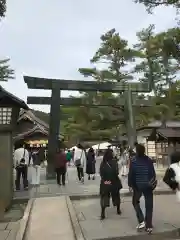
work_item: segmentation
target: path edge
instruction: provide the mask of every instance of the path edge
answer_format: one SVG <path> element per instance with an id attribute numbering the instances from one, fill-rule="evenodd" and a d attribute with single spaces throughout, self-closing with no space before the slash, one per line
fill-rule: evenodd
<path id="1" fill-rule="evenodd" d="M 87 199 L 100 198 L 100 195 L 96 193 L 94 194 L 76 194 L 70 195 L 70 198 L 72 201 L 77 200 L 82 200 L 80 199 L 84 200 Z M 168 189 L 169 190 L 157 189 L 159 190 L 155 190 L 154 193 L 155 197 L 157 195 L 172 195 L 176 194 L 172 191 Z M 128 192 L 124 192 L 120 193 L 120 196 L 123 197 L 130 197 L 132 196 L 132 192 L 126 191 Z"/>
<path id="2" fill-rule="evenodd" d="M 70 218 L 74 234 L 76 240 L 87 240 L 84 235 L 81 227 L 77 218 L 77 216 L 72 202 L 69 196 L 66 196 L 66 202 Z"/>
<path id="3" fill-rule="evenodd" d="M 25 234 L 27 227 L 30 217 L 34 202 L 34 199 L 30 199 L 28 202 L 28 203 L 24 212 L 23 218 L 20 221 L 19 228 L 17 232 L 15 240 L 23 240 L 25 236 Z"/>

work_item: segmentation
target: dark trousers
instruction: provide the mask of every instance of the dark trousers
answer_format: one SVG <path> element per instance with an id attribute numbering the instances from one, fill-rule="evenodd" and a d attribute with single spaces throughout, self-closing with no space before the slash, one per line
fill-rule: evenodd
<path id="1" fill-rule="evenodd" d="M 28 183 L 27 176 L 28 168 L 26 164 L 25 166 L 17 167 L 16 170 L 16 181 L 15 179 L 16 190 L 20 190 L 20 182 L 21 176 L 23 180 L 23 184 L 24 188 L 27 188 L 28 187 Z"/>
<path id="2" fill-rule="evenodd" d="M 77 166 L 77 171 L 79 182 L 84 176 L 84 174 L 83 167 L 81 167 Z"/>
<path id="3" fill-rule="evenodd" d="M 60 185 L 62 181 L 63 186 L 64 184 L 65 186 L 66 174 L 66 167 L 58 167 L 60 168 L 56 168 L 56 174 L 57 184 L 59 184 Z"/>
<path id="4" fill-rule="evenodd" d="M 119 208 L 120 206 L 120 193 L 119 191 L 113 192 L 115 191 L 104 194 L 101 195 L 100 202 L 101 208 L 105 208 L 110 206 L 110 197 L 112 197 L 112 202 L 114 207 L 115 206 Z"/>
<path id="5" fill-rule="evenodd" d="M 136 212 L 136 215 L 139 223 L 143 222 L 144 220 L 146 223 L 146 227 L 148 228 L 152 228 L 152 224 L 153 206 L 153 191 L 151 189 L 148 189 L 144 190 L 141 191 L 139 190 L 134 190 L 133 193 L 132 203 Z M 140 206 L 140 199 L 143 194 L 145 201 L 145 219 L 143 213 Z"/>

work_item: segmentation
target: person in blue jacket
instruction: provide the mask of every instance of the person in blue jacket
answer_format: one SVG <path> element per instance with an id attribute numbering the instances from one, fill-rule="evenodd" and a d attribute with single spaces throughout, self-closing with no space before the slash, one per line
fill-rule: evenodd
<path id="1" fill-rule="evenodd" d="M 128 181 L 128 185 L 130 189 L 130 191 L 133 191 L 133 196 L 132 201 L 136 214 L 139 223 L 137 227 L 137 230 L 146 229 L 147 233 L 151 233 L 153 228 L 152 224 L 153 208 L 153 191 L 157 185 L 155 169 L 152 160 L 146 155 L 145 154 L 145 148 L 142 144 L 137 144 L 136 149 L 136 155 L 132 160 L 129 168 Z M 145 218 L 144 216 L 140 206 L 140 199 L 142 195 L 144 196 L 145 200 Z"/>

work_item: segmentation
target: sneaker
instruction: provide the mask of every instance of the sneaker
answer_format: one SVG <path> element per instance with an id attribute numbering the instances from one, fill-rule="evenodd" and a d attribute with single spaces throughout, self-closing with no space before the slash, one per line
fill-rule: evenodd
<path id="1" fill-rule="evenodd" d="M 137 227 L 135 228 L 138 230 L 144 229 L 145 227 L 145 222 L 144 221 L 140 223 L 139 223 Z"/>
<path id="2" fill-rule="evenodd" d="M 81 183 L 84 183 L 84 177 L 81 178 Z"/>
<path id="3" fill-rule="evenodd" d="M 153 229 L 151 228 L 146 228 L 146 232 L 149 234 L 151 234 Z"/>

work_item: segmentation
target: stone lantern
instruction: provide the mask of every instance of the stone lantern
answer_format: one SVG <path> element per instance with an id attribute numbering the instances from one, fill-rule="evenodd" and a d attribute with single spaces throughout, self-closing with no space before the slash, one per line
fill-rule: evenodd
<path id="1" fill-rule="evenodd" d="M 0 211 L 1 217 L 4 212 L 10 205 L 13 198 L 13 141 L 12 138 L 14 130 L 15 132 L 18 116 L 19 116 L 19 112 L 21 108 L 28 109 L 28 107 L 25 102 L 10 93 L 0 86 Z"/>

